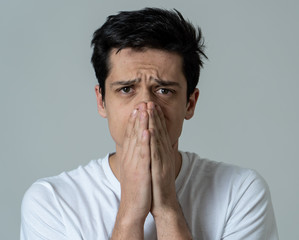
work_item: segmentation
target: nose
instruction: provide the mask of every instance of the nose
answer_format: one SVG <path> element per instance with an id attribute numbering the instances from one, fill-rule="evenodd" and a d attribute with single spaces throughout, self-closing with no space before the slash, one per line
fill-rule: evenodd
<path id="1" fill-rule="evenodd" d="M 149 107 L 155 105 L 155 101 L 153 94 L 150 89 L 143 89 L 139 94 L 139 96 L 137 100 L 136 106 L 135 107 L 139 109 L 145 110 L 152 107 Z"/>

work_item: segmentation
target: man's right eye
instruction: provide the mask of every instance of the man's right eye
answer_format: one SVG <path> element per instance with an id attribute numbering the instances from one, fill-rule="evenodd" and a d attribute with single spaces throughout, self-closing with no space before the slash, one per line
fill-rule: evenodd
<path id="1" fill-rule="evenodd" d="M 129 93 L 133 90 L 132 89 L 131 87 L 124 87 L 119 90 L 123 93 Z"/>

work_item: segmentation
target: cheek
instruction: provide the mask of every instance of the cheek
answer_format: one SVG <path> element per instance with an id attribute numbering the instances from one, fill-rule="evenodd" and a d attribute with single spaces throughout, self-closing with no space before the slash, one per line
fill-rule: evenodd
<path id="1" fill-rule="evenodd" d="M 164 115 L 164 117 L 167 123 L 176 123 L 178 124 L 182 122 L 185 117 L 186 113 L 186 107 L 179 104 L 173 104 L 175 105 L 165 106 L 160 106 Z"/>
<path id="2" fill-rule="evenodd" d="M 116 144 L 121 145 L 122 145 L 123 140 L 126 129 L 131 112 L 124 109 L 118 108 L 115 109 L 115 110 L 111 112 L 112 111 L 107 112 L 107 116 L 109 128 L 110 133 L 112 137 Z"/>
<path id="3" fill-rule="evenodd" d="M 182 127 L 184 121 L 186 110 L 185 112 L 185 108 L 176 106 L 178 107 L 171 108 L 173 109 L 162 108 L 162 112 L 163 111 L 169 136 L 171 139 L 171 141 L 176 141 L 179 136 L 181 135 Z"/>

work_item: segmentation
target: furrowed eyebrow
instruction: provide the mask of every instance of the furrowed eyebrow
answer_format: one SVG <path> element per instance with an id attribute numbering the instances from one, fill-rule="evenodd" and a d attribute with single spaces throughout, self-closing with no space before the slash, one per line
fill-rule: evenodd
<path id="1" fill-rule="evenodd" d="M 117 85 L 124 86 L 132 85 L 137 83 L 141 81 L 141 79 L 134 79 L 130 80 L 124 80 L 113 82 L 110 84 L 110 87 L 117 86 Z"/>
<path id="2" fill-rule="evenodd" d="M 110 84 L 110 87 L 117 86 L 124 86 L 133 85 L 140 82 L 141 80 L 139 77 L 138 79 L 126 80 L 124 80 L 113 82 Z M 177 82 L 173 81 L 168 81 L 160 79 L 154 78 L 149 78 L 157 83 L 162 86 L 179 86 L 181 85 Z"/>
<path id="3" fill-rule="evenodd" d="M 153 80 L 159 84 L 159 85 L 164 86 L 179 86 L 181 85 L 177 82 L 172 81 L 168 81 L 160 79 L 153 78 Z"/>

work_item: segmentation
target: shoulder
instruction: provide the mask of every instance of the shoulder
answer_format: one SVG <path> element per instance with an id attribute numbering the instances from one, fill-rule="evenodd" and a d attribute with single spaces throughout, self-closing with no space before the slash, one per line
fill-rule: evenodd
<path id="1" fill-rule="evenodd" d="M 56 176 L 39 179 L 31 185 L 24 195 L 21 208 L 22 232 L 26 232 L 27 236 L 30 232 L 34 232 L 36 236 L 49 233 L 47 236 L 51 236 L 54 240 L 56 235 L 60 237 L 64 234 L 65 228 L 65 223 L 63 222 L 71 211 L 75 208 L 79 207 L 83 199 L 93 192 L 92 190 L 97 182 L 98 184 L 105 179 L 105 174 L 102 165 L 104 159 L 93 160 L 85 166 L 80 166 L 72 171 L 64 172 Z"/>
<path id="2" fill-rule="evenodd" d="M 235 184 L 237 183 L 242 184 L 240 183 L 246 179 L 257 179 L 261 181 L 261 184 L 265 184 L 263 179 L 255 170 L 241 167 L 236 165 L 224 163 L 225 162 L 219 162 L 204 158 L 200 157 L 199 155 L 195 153 L 185 152 L 181 152 L 183 160 L 187 167 L 186 171 L 190 174 L 195 174 L 198 176 L 215 181 L 221 181 L 225 180 L 231 182 L 232 180 Z"/>
<path id="3" fill-rule="evenodd" d="M 33 204 L 39 203 L 41 200 L 48 201 L 53 201 L 59 192 L 63 193 L 74 186 L 80 184 L 80 185 L 86 183 L 82 179 L 86 178 L 92 173 L 95 166 L 97 164 L 95 160 L 93 160 L 83 167 L 81 166 L 73 170 L 67 172 L 63 172 L 56 176 L 47 177 L 39 179 L 32 184 L 24 194 L 22 206 L 29 207 Z"/>
<path id="4" fill-rule="evenodd" d="M 105 173 L 103 163 L 106 158 L 108 158 L 108 154 L 106 157 L 90 161 L 86 166 L 80 166 L 74 170 L 62 172 L 62 173 L 56 176 L 42 178 L 33 183 L 24 195 L 24 199 L 31 198 L 34 196 L 43 196 L 43 198 L 57 195 L 62 196 L 77 192 L 73 190 L 87 189 L 95 182 L 99 183 L 105 179 Z"/>
<path id="5" fill-rule="evenodd" d="M 199 157 L 196 153 L 182 152 L 183 160 L 185 165 L 184 173 L 185 177 L 191 185 L 199 190 L 204 189 L 206 195 L 208 194 L 220 196 L 227 199 L 231 204 L 238 202 L 240 198 L 249 200 L 254 199 L 259 196 L 263 199 L 270 199 L 270 194 L 268 186 L 263 177 L 256 171 L 252 169 L 244 168 L 235 165 L 213 161 Z"/>
<path id="6" fill-rule="evenodd" d="M 37 186 L 40 188 L 42 187 L 47 189 L 49 191 L 53 191 L 57 192 L 62 191 L 65 193 L 68 193 L 68 190 L 73 190 L 73 188 L 83 188 L 87 187 L 94 182 L 98 182 L 104 179 L 105 176 L 103 164 L 104 160 L 109 156 L 107 155 L 106 157 L 95 160 L 91 160 L 88 164 L 83 166 L 81 165 L 74 169 L 70 171 L 65 171 L 60 174 L 55 176 L 47 177 L 38 180 L 30 187 L 33 189 L 29 189 L 29 192 L 34 190 Z"/>
<path id="7" fill-rule="evenodd" d="M 188 170 L 186 174 L 192 179 L 191 185 L 194 185 L 198 190 L 203 189 L 200 193 L 200 199 L 204 199 L 211 205 L 223 213 L 223 221 L 225 224 L 223 235 L 223 239 L 276 239 L 277 232 L 269 188 L 263 177 L 256 171 L 252 169 L 243 168 L 238 166 L 221 162 L 217 162 L 201 158 L 196 153 L 182 153 L 184 160 L 188 161 Z"/>

